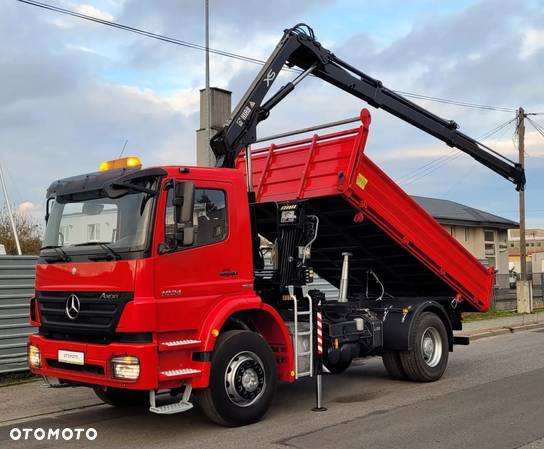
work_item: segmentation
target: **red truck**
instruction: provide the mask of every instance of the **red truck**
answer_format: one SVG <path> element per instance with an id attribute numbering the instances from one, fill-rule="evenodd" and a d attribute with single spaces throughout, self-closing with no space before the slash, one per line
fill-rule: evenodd
<path id="1" fill-rule="evenodd" d="M 47 191 L 47 226 L 36 274 L 36 293 L 30 305 L 31 322 L 39 332 L 29 337 L 29 368 L 53 387 L 84 386 L 93 388 L 104 402 L 117 406 L 149 406 L 151 412 L 166 414 L 187 411 L 195 400 L 211 420 L 224 425 L 244 425 L 259 420 L 268 410 L 278 381 L 289 382 L 308 376 L 317 378 L 318 408 L 323 366 L 331 374 L 342 373 L 356 357 L 381 356 L 388 373 L 395 378 L 429 382 L 441 378 L 454 345 L 469 343 L 452 332 L 461 329 L 462 310 L 488 310 L 494 281 L 493 269 L 486 269 L 363 153 L 371 122 L 368 110 L 362 110 L 360 127 L 250 151 L 250 145 L 256 141 L 256 125 L 309 73 L 389 112 L 470 155 L 522 189 L 525 182 L 523 169 L 458 131 L 456 124 L 438 117 L 388 89 L 320 46 L 310 28 L 299 24 L 287 31 L 223 129 L 212 138 L 211 145 L 217 160 L 216 168 L 174 166 L 143 168 L 136 157 L 102 163 L 100 171 L 55 181 Z M 282 66 L 302 68 L 297 77 L 263 102 Z M 339 288 L 339 297 L 331 299 L 311 286 L 314 272 Z"/>

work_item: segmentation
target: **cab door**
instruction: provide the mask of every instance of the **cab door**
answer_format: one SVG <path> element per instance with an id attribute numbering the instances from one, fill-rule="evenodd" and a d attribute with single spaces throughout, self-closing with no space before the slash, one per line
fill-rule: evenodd
<path id="1" fill-rule="evenodd" d="M 248 270 L 247 255 L 240 254 L 247 245 L 241 244 L 240 239 L 249 239 L 249 236 L 241 236 L 236 231 L 240 218 L 240 214 L 233 205 L 234 189 L 232 183 L 220 181 L 197 181 L 195 183 L 194 196 L 193 223 L 194 241 L 190 246 L 179 246 L 157 255 L 155 266 L 155 297 L 158 303 L 158 329 L 164 331 L 171 330 L 196 329 L 200 327 L 205 316 L 222 297 L 247 291 L 252 282 L 252 269 Z M 173 184 L 170 180 L 162 191 L 163 198 L 159 203 L 158 213 L 163 215 L 156 220 L 159 226 L 162 220 L 162 240 L 167 243 L 172 240 L 174 228 L 174 191 Z"/>

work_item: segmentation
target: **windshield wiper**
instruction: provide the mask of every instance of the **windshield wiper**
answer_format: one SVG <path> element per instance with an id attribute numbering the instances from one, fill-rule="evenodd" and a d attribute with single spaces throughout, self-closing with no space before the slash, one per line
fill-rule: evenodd
<path id="1" fill-rule="evenodd" d="M 61 246 L 57 245 L 50 245 L 40 248 L 40 252 L 42 250 L 52 249 L 56 251 L 57 256 L 44 256 L 44 258 L 48 263 L 59 262 L 67 262 L 71 261 L 71 259 L 69 255 L 63 250 Z"/>
<path id="2" fill-rule="evenodd" d="M 89 259 L 94 261 L 103 260 L 118 260 L 123 259 L 121 255 L 109 246 L 108 242 L 87 242 L 73 245 L 78 247 L 85 246 L 91 246 L 96 245 L 106 250 L 108 254 L 104 255 L 89 255 Z"/>
<path id="3" fill-rule="evenodd" d="M 118 260 L 122 259 L 122 256 L 108 245 L 107 243 L 101 243 L 103 242 L 99 243 L 100 246 L 105 249 L 114 260 Z"/>

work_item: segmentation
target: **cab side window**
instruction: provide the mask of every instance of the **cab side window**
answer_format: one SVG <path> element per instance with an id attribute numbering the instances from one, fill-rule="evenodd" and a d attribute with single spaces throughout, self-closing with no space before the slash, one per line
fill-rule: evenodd
<path id="1" fill-rule="evenodd" d="M 196 188 L 193 215 L 193 221 L 195 237 L 194 242 L 192 247 L 202 246 L 219 242 L 226 239 L 227 233 L 227 217 L 226 196 L 224 190 L 214 189 L 208 189 Z M 173 189 L 168 190 L 165 214 L 165 235 L 168 241 L 169 236 L 173 236 L 174 230 L 174 220 Z"/>

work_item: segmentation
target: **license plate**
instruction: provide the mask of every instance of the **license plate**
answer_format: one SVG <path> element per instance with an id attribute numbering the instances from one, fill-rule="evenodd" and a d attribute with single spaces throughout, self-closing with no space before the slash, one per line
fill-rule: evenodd
<path id="1" fill-rule="evenodd" d="M 73 364 L 78 365 L 84 365 L 84 353 L 82 352 L 59 350 L 58 353 L 58 361 L 61 362 Z"/>

